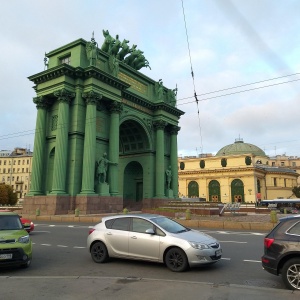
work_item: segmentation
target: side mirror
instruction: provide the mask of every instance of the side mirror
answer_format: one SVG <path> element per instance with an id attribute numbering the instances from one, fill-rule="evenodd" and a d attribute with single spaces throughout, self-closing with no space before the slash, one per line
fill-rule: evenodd
<path id="1" fill-rule="evenodd" d="M 153 229 L 154 228 L 150 228 L 146 230 L 146 233 L 149 234 L 154 235 L 155 233 Z"/>

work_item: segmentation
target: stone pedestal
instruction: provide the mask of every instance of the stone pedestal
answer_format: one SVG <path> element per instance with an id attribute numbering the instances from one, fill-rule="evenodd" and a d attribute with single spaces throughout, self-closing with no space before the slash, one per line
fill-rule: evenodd
<path id="1" fill-rule="evenodd" d="M 174 198 L 174 194 L 172 189 L 167 189 L 166 192 L 166 197 L 169 198 Z"/>
<path id="2" fill-rule="evenodd" d="M 98 183 L 96 187 L 96 193 L 100 195 L 101 196 L 110 196 L 109 189 L 109 185 L 106 183 Z"/>

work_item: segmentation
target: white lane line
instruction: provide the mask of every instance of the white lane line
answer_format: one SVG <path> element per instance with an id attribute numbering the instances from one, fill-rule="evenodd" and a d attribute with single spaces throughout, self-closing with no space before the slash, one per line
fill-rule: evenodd
<path id="1" fill-rule="evenodd" d="M 248 262 L 261 263 L 261 261 L 253 260 L 244 260 L 242 261 Z"/>
<path id="2" fill-rule="evenodd" d="M 76 227 L 74 226 L 76 225 L 70 225 L 67 227 L 72 228 Z"/>
<path id="3" fill-rule="evenodd" d="M 49 227 L 55 227 L 57 225 L 49 225 Z"/>
<path id="4" fill-rule="evenodd" d="M 242 244 L 246 244 L 249 242 L 245 242 L 233 241 L 223 241 L 219 240 L 220 243 L 233 243 Z"/>
<path id="5" fill-rule="evenodd" d="M 85 249 L 86 247 L 75 246 L 72 248 L 79 249 Z"/>
<path id="6" fill-rule="evenodd" d="M 252 233 L 252 235 L 263 236 L 267 235 L 264 233 Z"/>
<path id="7" fill-rule="evenodd" d="M 222 257 L 221 259 L 223 260 L 227 260 L 230 261 L 232 259 L 230 258 L 226 258 Z"/>
<path id="8" fill-rule="evenodd" d="M 69 246 L 63 245 L 57 245 L 57 247 L 67 248 Z"/>
<path id="9" fill-rule="evenodd" d="M 40 244 L 43 246 L 51 246 L 51 244 Z"/>

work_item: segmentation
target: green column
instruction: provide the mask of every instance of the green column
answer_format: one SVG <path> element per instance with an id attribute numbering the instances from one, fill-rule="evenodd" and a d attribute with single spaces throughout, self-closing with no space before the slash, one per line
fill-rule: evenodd
<path id="1" fill-rule="evenodd" d="M 111 196 L 116 196 L 119 194 L 118 187 L 119 187 L 118 182 L 119 175 L 118 172 L 119 166 L 118 168 L 119 158 L 119 124 L 120 112 L 122 111 L 123 107 L 122 103 L 115 101 L 113 101 L 110 107 L 111 116 L 110 121 L 109 145 L 109 155 L 108 159 L 112 162 L 117 164 L 110 164 L 109 169 L 109 178 L 110 192 Z"/>
<path id="2" fill-rule="evenodd" d="M 44 169 L 45 153 L 46 129 L 47 103 L 44 97 L 35 97 L 32 101 L 36 104 L 37 110 L 37 116 L 35 133 L 34 146 L 34 151 L 33 156 L 32 167 L 31 182 L 30 191 L 28 194 L 28 196 L 40 195 L 43 194 L 43 190 L 42 181 Z"/>
<path id="3" fill-rule="evenodd" d="M 57 127 L 56 142 L 54 163 L 53 178 L 52 189 L 51 194 L 57 195 L 60 194 L 66 194 L 66 174 L 67 163 L 68 145 L 68 139 L 69 117 L 69 104 L 71 101 L 71 99 L 75 97 L 75 93 L 71 93 L 65 89 L 62 89 L 54 92 L 54 96 L 58 98 L 59 105 L 58 110 L 58 122 Z"/>
<path id="4" fill-rule="evenodd" d="M 170 158 L 171 164 L 172 176 L 171 187 L 173 191 L 174 198 L 178 198 L 178 155 L 177 140 L 177 136 L 178 132 L 180 129 L 180 127 L 174 126 L 172 126 L 171 131 L 171 149 Z"/>
<path id="5" fill-rule="evenodd" d="M 164 129 L 167 124 L 165 121 L 159 120 L 154 123 L 154 125 L 156 129 L 156 159 L 155 166 L 156 164 L 155 178 L 156 198 L 164 198 L 165 196 L 164 192 L 165 176 L 164 152 Z"/>
<path id="6" fill-rule="evenodd" d="M 97 106 L 96 108 L 97 103 L 102 97 L 101 95 L 91 91 L 82 95 L 85 100 L 87 104 L 86 113 L 85 128 L 84 145 L 83 158 L 82 185 L 81 194 L 95 194 L 94 185 L 95 170 L 96 150 L 96 118 Z"/>

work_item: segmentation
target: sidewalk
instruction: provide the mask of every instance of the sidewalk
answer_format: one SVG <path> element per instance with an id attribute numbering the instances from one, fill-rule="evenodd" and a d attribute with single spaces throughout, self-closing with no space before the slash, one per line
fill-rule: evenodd
<path id="1" fill-rule="evenodd" d="M 192 220 L 178 219 L 175 220 L 185 226 L 195 228 L 215 228 L 227 230 L 237 230 L 264 231 L 268 232 L 277 224 L 270 221 L 270 215 L 254 214 L 245 215 L 231 214 L 233 215 L 221 216 L 192 216 Z M 67 223 L 72 222 L 91 223 L 96 224 L 100 222 L 101 218 L 109 214 L 81 215 L 75 217 L 75 214 L 63 215 L 43 215 L 39 216 L 33 215 L 27 215 L 23 214 L 22 216 L 33 221 L 61 222 L 65 222 Z M 139 212 L 129 212 L 132 213 L 141 213 Z M 281 216 L 277 217 L 280 218 Z"/>
<path id="2" fill-rule="evenodd" d="M 28 299 L 35 300 L 50 300 L 55 299 L 60 300 L 64 300 L 68 299 L 77 300 L 111 299 L 116 300 L 166 300 L 170 299 L 175 300 L 179 299 L 190 300 L 200 299 L 203 300 L 237 300 L 241 299 L 246 300 L 284 300 L 293 300 L 300 299 L 300 291 L 293 291 L 281 289 L 255 287 L 230 284 L 221 285 L 209 283 L 190 282 L 175 280 L 159 280 L 143 278 L 116 278 L 85 276 L 81 277 L 73 276 L 66 277 L 62 276 L 36 277 L 16 277 L 0 276 L 1 299 L 11 300 L 9 299 L 18 300 Z"/>

